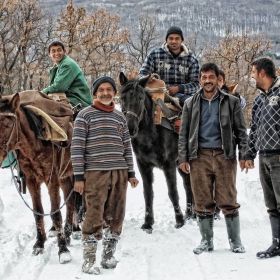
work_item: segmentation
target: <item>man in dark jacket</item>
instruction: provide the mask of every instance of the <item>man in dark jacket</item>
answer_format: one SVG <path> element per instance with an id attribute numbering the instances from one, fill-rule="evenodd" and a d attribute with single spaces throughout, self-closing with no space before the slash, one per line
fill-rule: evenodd
<path id="1" fill-rule="evenodd" d="M 44 93 L 65 93 L 70 102 L 73 107 L 80 103 L 81 107 L 86 107 L 91 105 L 93 101 L 90 91 L 83 73 L 79 66 L 73 59 L 66 55 L 66 51 L 64 45 L 58 41 L 53 41 L 50 45 L 48 49 L 48 54 L 55 64 L 50 71 L 50 85 L 46 88 L 41 91 Z"/>
<path id="2" fill-rule="evenodd" d="M 236 174 L 237 170 L 236 151 L 236 144 L 238 144 L 239 152 L 239 164 L 242 171 L 245 166 L 245 151 L 247 140 L 246 126 L 239 100 L 236 98 L 219 90 L 218 85 L 219 68 L 213 63 L 207 63 L 201 67 L 199 80 L 202 87 L 192 98 L 186 100 L 183 110 L 181 121 L 181 127 L 179 135 L 179 156 L 180 168 L 185 172 L 190 174 L 192 189 L 194 197 L 195 210 L 198 216 L 198 224 L 202 238 L 201 243 L 198 247 L 193 250 L 195 254 L 199 254 L 205 251 L 211 251 L 214 249 L 213 240 L 213 222 L 215 209 L 216 205 L 220 208 L 225 216 L 226 223 L 231 250 L 236 253 L 244 253 L 245 251 L 240 238 L 239 205 L 236 201 L 237 194 L 236 185 Z"/>
<path id="3" fill-rule="evenodd" d="M 254 100 L 252 108 L 252 117 L 248 142 L 245 158 L 246 160 L 246 172 L 250 169 L 254 168 L 254 159 L 259 151 L 259 169 L 260 181 L 263 189 L 265 204 L 268 209 L 267 211 L 269 215 L 272 232 L 272 244 L 267 250 L 256 253 L 258 258 L 265 258 L 280 255 L 280 167 L 280 82 L 280 78 L 276 76 L 275 64 L 269 58 L 262 58 L 253 62 L 252 76 L 256 81 L 256 85 L 259 90 L 259 94 Z"/>
<path id="4" fill-rule="evenodd" d="M 172 26 L 167 30 L 166 41 L 162 46 L 151 51 L 146 58 L 140 70 L 138 77 L 139 79 L 154 73 L 158 74 L 160 77 L 166 84 L 167 89 L 170 95 L 178 98 L 181 106 L 183 106 L 185 100 L 193 95 L 199 88 L 198 75 L 199 77 L 199 64 L 197 58 L 194 56 L 183 42 L 184 39 L 182 30 L 176 26 Z"/>

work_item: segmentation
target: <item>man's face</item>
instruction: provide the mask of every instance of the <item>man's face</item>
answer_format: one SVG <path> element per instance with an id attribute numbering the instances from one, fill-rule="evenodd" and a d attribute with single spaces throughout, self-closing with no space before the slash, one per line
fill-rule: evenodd
<path id="1" fill-rule="evenodd" d="M 50 56 L 53 61 L 57 64 L 59 64 L 59 63 L 63 58 L 66 52 L 61 46 L 52 46 L 50 49 L 50 51 L 48 55 Z"/>
<path id="2" fill-rule="evenodd" d="M 262 88 L 263 82 L 261 75 L 260 71 L 259 73 L 258 71 L 255 66 L 256 65 L 253 65 L 252 72 L 251 71 L 251 76 L 256 82 L 256 87 L 261 88 Z"/>
<path id="3" fill-rule="evenodd" d="M 180 35 L 178 34 L 170 34 L 167 38 L 167 45 L 169 49 L 170 50 L 174 52 L 181 50 L 181 44 L 183 41 Z"/>
<path id="4" fill-rule="evenodd" d="M 222 87 L 225 83 L 225 81 L 222 75 L 219 75 L 218 78 L 218 87 L 221 88 L 222 88 Z"/>
<path id="5" fill-rule="evenodd" d="M 201 78 L 200 76 L 199 81 L 205 93 L 215 93 L 217 89 L 218 85 L 218 78 L 214 70 L 209 70 L 211 71 L 203 72 L 201 74 Z"/>
<path id="6" fill-rule="evenodd" d="M 96 94 L 96 98 L 97 96 L 98 101 L 105 105 L 110 105 L 113 100 L 114 97 L 116 93 L 114 90 L 113 86 L 110 83 L 106 82 L 101 84 L 100 84 L 98 88 Z"/>

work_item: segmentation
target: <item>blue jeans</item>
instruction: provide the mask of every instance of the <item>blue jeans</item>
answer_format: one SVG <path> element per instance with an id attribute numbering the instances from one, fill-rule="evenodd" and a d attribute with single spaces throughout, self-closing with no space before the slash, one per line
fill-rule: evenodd
<path id="1" fill-rule="evenodd" d="M 183 107 L 184 105 L 185 100 L 193 96 L 189 94 L 179 93 L 179 92 L 174 95 L 172 96 L 178 98 L 179 100 L 180 106 Z"/>

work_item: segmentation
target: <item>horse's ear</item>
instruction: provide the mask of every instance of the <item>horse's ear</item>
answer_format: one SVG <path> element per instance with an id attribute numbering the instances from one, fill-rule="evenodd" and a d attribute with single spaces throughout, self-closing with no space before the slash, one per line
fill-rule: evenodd
<path id="1" fill-rule="evenodd" d="M 150 79 L 151 75 L 149 75 L 145 77 L 140 79 L 139 81 L 139 85 L 144 88 L 145 88 Z"/>
<path id="2" fill-rule="evenodd" d="M 11 107 L 11 110 L 14 112 L 18 109 L 20 104 L 20 100 L 19 93 L 16 93 L 12 98 L 9 103 Z"/>
<path id="3" fill-rule="evenodd" d="M 120 72 L 119 77 L 120 83 L 122 86 L 128 82 L 128 80 L 124 73 L 122 72 Z"/>
<path id="4" fill-rule="evenodd" d="M 234 94 L 238 85 L 239 84 L 235 84 L 228 86 L 229 90 L 229 92 L 230 94 Z"/>

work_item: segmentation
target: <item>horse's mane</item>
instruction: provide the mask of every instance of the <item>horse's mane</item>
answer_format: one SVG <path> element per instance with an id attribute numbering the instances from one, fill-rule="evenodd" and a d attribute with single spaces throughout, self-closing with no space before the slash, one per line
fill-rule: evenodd
<path id="1" fill-rule="evenodd" d="M 139 80 L 135 79 L 131 79 L 129 80 L 128 80 L 126 84 L 122 86 L 121 93 L 124 92 L 128 91 L 132 89 L 135 93 L 137 87 L 139 84 Z M 144 88 L 144 92 L 149 96 L 152 97 L 150 90 L 146 88 Z"/>
<path id="2" fill-rule="evenodd" d="M 0 99 L 0 111 L 4 111 L 8 109 L 9 107 L 9 100 L 5 99 Z"/>

